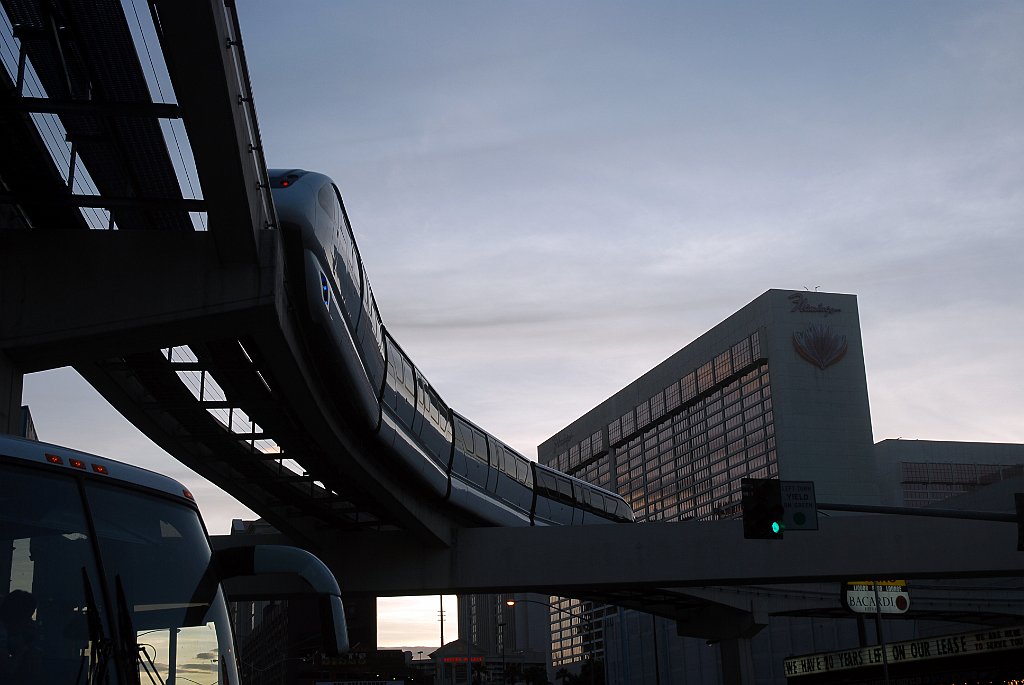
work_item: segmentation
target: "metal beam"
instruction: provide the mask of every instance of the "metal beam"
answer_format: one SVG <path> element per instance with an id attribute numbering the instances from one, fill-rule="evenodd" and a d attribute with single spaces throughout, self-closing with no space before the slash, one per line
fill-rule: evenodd
<path id="1" fill-rule="evenodd" d="M 38 198 L 44 203 L 34 203 L 23 208 L 27 221 L 33 228 L 52 229 L 73 229 L 84 230 L 88 227 L 80 211 L 68 206 L 52 203 L 53 198 L 58 198 L 68 193 L 65 178 L 56 167 L 38 130 L 29 116 L 23 113 L 0 110 L 0 190 L 27 201 Z M 5 69 L 0 69 L 0 91 L 13 92 L 15 88 Z M 6 229 L 12 226 L 4 225 L 0 227 Z"/>
<path id="2" fill-rule="evenodd" d="M 174 103 L 124 102 L 89 100 L 77 100 L 29 97 L 0 97 L 0 111 L 14 111 L 31 113 L 76 114 L 93 114 L 111 116 L 128 116 L 176 119 L 181 117 L 180 107 Z"/>
<path id="3" fill-rule="evenodd" d="M 266 182 L 258 168 L 253 148 L 258 146 L 258 134 L 246 108 L 251 105 L 250 93 L 242 91 L 240 75 L 244 70 L 240 46 L 227 19 L 224 1 L 215 0 L 153 0 L 154 17 L 168 69 L 187 130 L 204 196 L 208 200 L 210 229 L 215 234 L 219 255 L 226 261 L 254 261 L 258 247 L 257 231 L 277 221 L 272 215 L 273 208 L 264 206 L 263 186 Z"/>
<path id="4" fill-rule="evenodd" d="M 0 203 L 18 204 L 28 206 L 40 204 L 45 205 L 61 205 L 84 208 L 99 208 L 108 209 L 131 208 L 176 209 L 188 212 L 203 212 L 207 210 L 207 201 L 200 199 L 146 197 L 120 197 L 105 195 L 59 194 L 48 196 L 7 193 L 0 192 Z"/>

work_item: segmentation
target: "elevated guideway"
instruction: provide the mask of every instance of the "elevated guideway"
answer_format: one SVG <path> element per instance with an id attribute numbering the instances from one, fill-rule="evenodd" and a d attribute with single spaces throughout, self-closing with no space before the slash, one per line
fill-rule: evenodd
<path id="1" fill-rule="evenodd" d="M 453 525 L 469 524 L 424 497 L 414 483 L 383 463 L 367 438 L 324 393 L 291 317 L 279 238 L 234 3 L 199 0 L 158 0 L 150 4 L 152 14 L 126 13 L 120 0 L 82 1 L 2 0 L 6 47 L 0 99 L 0 333 L 0 378 L 5 379 L 0 418 L 10 431 L 17 419 L 22 374 L 72 364 L 110 403 L 173 456 L 221 487 L 301 544 L 326 531 L 403 530 L 431 544 L 446 544 Z"/>
<path id="2" fill-rule="evenodd" d="M 1016 550 L 1016 526 L 1005 522 L 925 518 L 890 515 L 822 517 L 819 531 L 790 532 L 784 540 L 746 540 L 739 521 L 613 524 L 588 527 L 585 536 L 572 527 L 522 528 L 469 528 L 458 530 L 449 548 L 426 548 L 404 533 L 346 535 L 341 546 L 323 552 L 347 592 L 377 596 L 425 594 L 528 592 L 572 597 L 631 608 L 675 620 L 681 634 L 716 640 L 749 636 L 765 625 L 769 615 L 850 617 L 841 606 L 838 588 L 843 581 L 868 578 L 933 579 L 1005 579 L 1011 582 L 1004 591 L 997 582 L 980 595 L 966 598 L 952 586 L 937 585 L 924 595 L 916 594 L 908 618 L 954 621 L 994 625 L 1018 625 L 1023 618 L 1019 581 L 1024 570 L 1023 554 Z M 215 536 L 215 546 L 226 547 L 272 541 L 274 536 Z M 257 582 L 249 579 L 232 586 L 235 594 L 258 594 Z M 374 564 L 350 563 L 351 549 Z"/>

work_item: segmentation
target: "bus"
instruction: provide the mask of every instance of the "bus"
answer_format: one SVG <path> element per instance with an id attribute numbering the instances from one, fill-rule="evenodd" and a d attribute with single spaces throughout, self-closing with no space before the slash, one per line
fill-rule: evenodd
<path id="1" fill-rule="evenodd" d="M 347 651 L 347 634 L 338 585 L 328 568 L 318 558 L 299 548 L 262 545 L 214 552 L 192 494 L 175 480 L 150 471 L 75 450 L 11 436 L 0 436 L 0 682 L 4 685 L 239 685 L 239 669 L 222 579 L 268 574 L 296 576 L 320 602 L 324 654 L 334 655 Z"/>

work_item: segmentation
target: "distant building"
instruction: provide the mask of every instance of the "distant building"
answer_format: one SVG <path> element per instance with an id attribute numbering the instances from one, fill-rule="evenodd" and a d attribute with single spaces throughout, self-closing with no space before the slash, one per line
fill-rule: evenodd
<path id="1" fill-rule="evenodd" d="M 463 646 L 468 642 L 484 656 L 488 664 L 488 682 L 503 683 L 521 682 L 523 673 L 541 668 L 546 672 L 550 661 L 550 609 L 547 596 L 524 593 L 509 594 L 476 594 L 459 596 L 459 641 Z M 503 679 L 507 673 L 508 681 Z"/>
<path id="2" fill-rule="evenodd" d="M 974 443 L 920 440 L 889 439 L 875 444 L 875 453 L 883 504 L 895 506 L 919 507 L 927 506 L 1004 481 L 1020 478 L 1024 473 L 1024 445 L 997 443 Z"/>
<path id="3" fill-rule="evenodd" d="M 922 506 L 1018 473 L 1024 458 L 1024 446 L 890 441 L 873 444 L 863 351 L 856 296 L 831 293 L 769 290 L 538 446 L 538 461 L 624 495 L 640 521 L 733 518 L 741 515 L 741 479 L 748 477 L 814 481 L 818 502 Z M 609 683 L 625 684 L 722 682 L 722 659 L 751 659 L 760 683 L 784 683 L 781 655 L 839 649 L 864 640 L 864 628 L 855 621 L 778 617 L 746 644 L 747 656 L 725 653 L 737 643 L 708 646 L 704 640 L 679 637 L 674 622 L 631 611 L 551 597 L 566 612 L 586 614 L 586 620 L 571 620 L 566 613 L 552 615 L 552 660 L 555 667 L 593 660 L 604 662 Z M 894 639 L 913 637 L 918 629 L 908 620 L 895 629 Z"/>

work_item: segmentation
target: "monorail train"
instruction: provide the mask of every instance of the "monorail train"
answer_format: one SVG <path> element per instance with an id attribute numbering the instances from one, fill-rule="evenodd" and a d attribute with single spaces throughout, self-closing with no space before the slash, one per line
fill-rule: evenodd
<path id="1" fill-rule="evenodd" d="M 287 255 L 291 287 L 305 291 L 292 293 L 301 317 L 309 328 L 316 365 L 333 379 L 343 379 L 346 396 L 363 423 L 392 454 L 432 492 L 480 520 L 495 525 L 537 525 L 633 522 L 633 512 L 621 496 L 531 461 L 450 408 L 384 327 L 338 189 L 327 176 L 298 169 L 270 170 L 271 186 Z"/>

